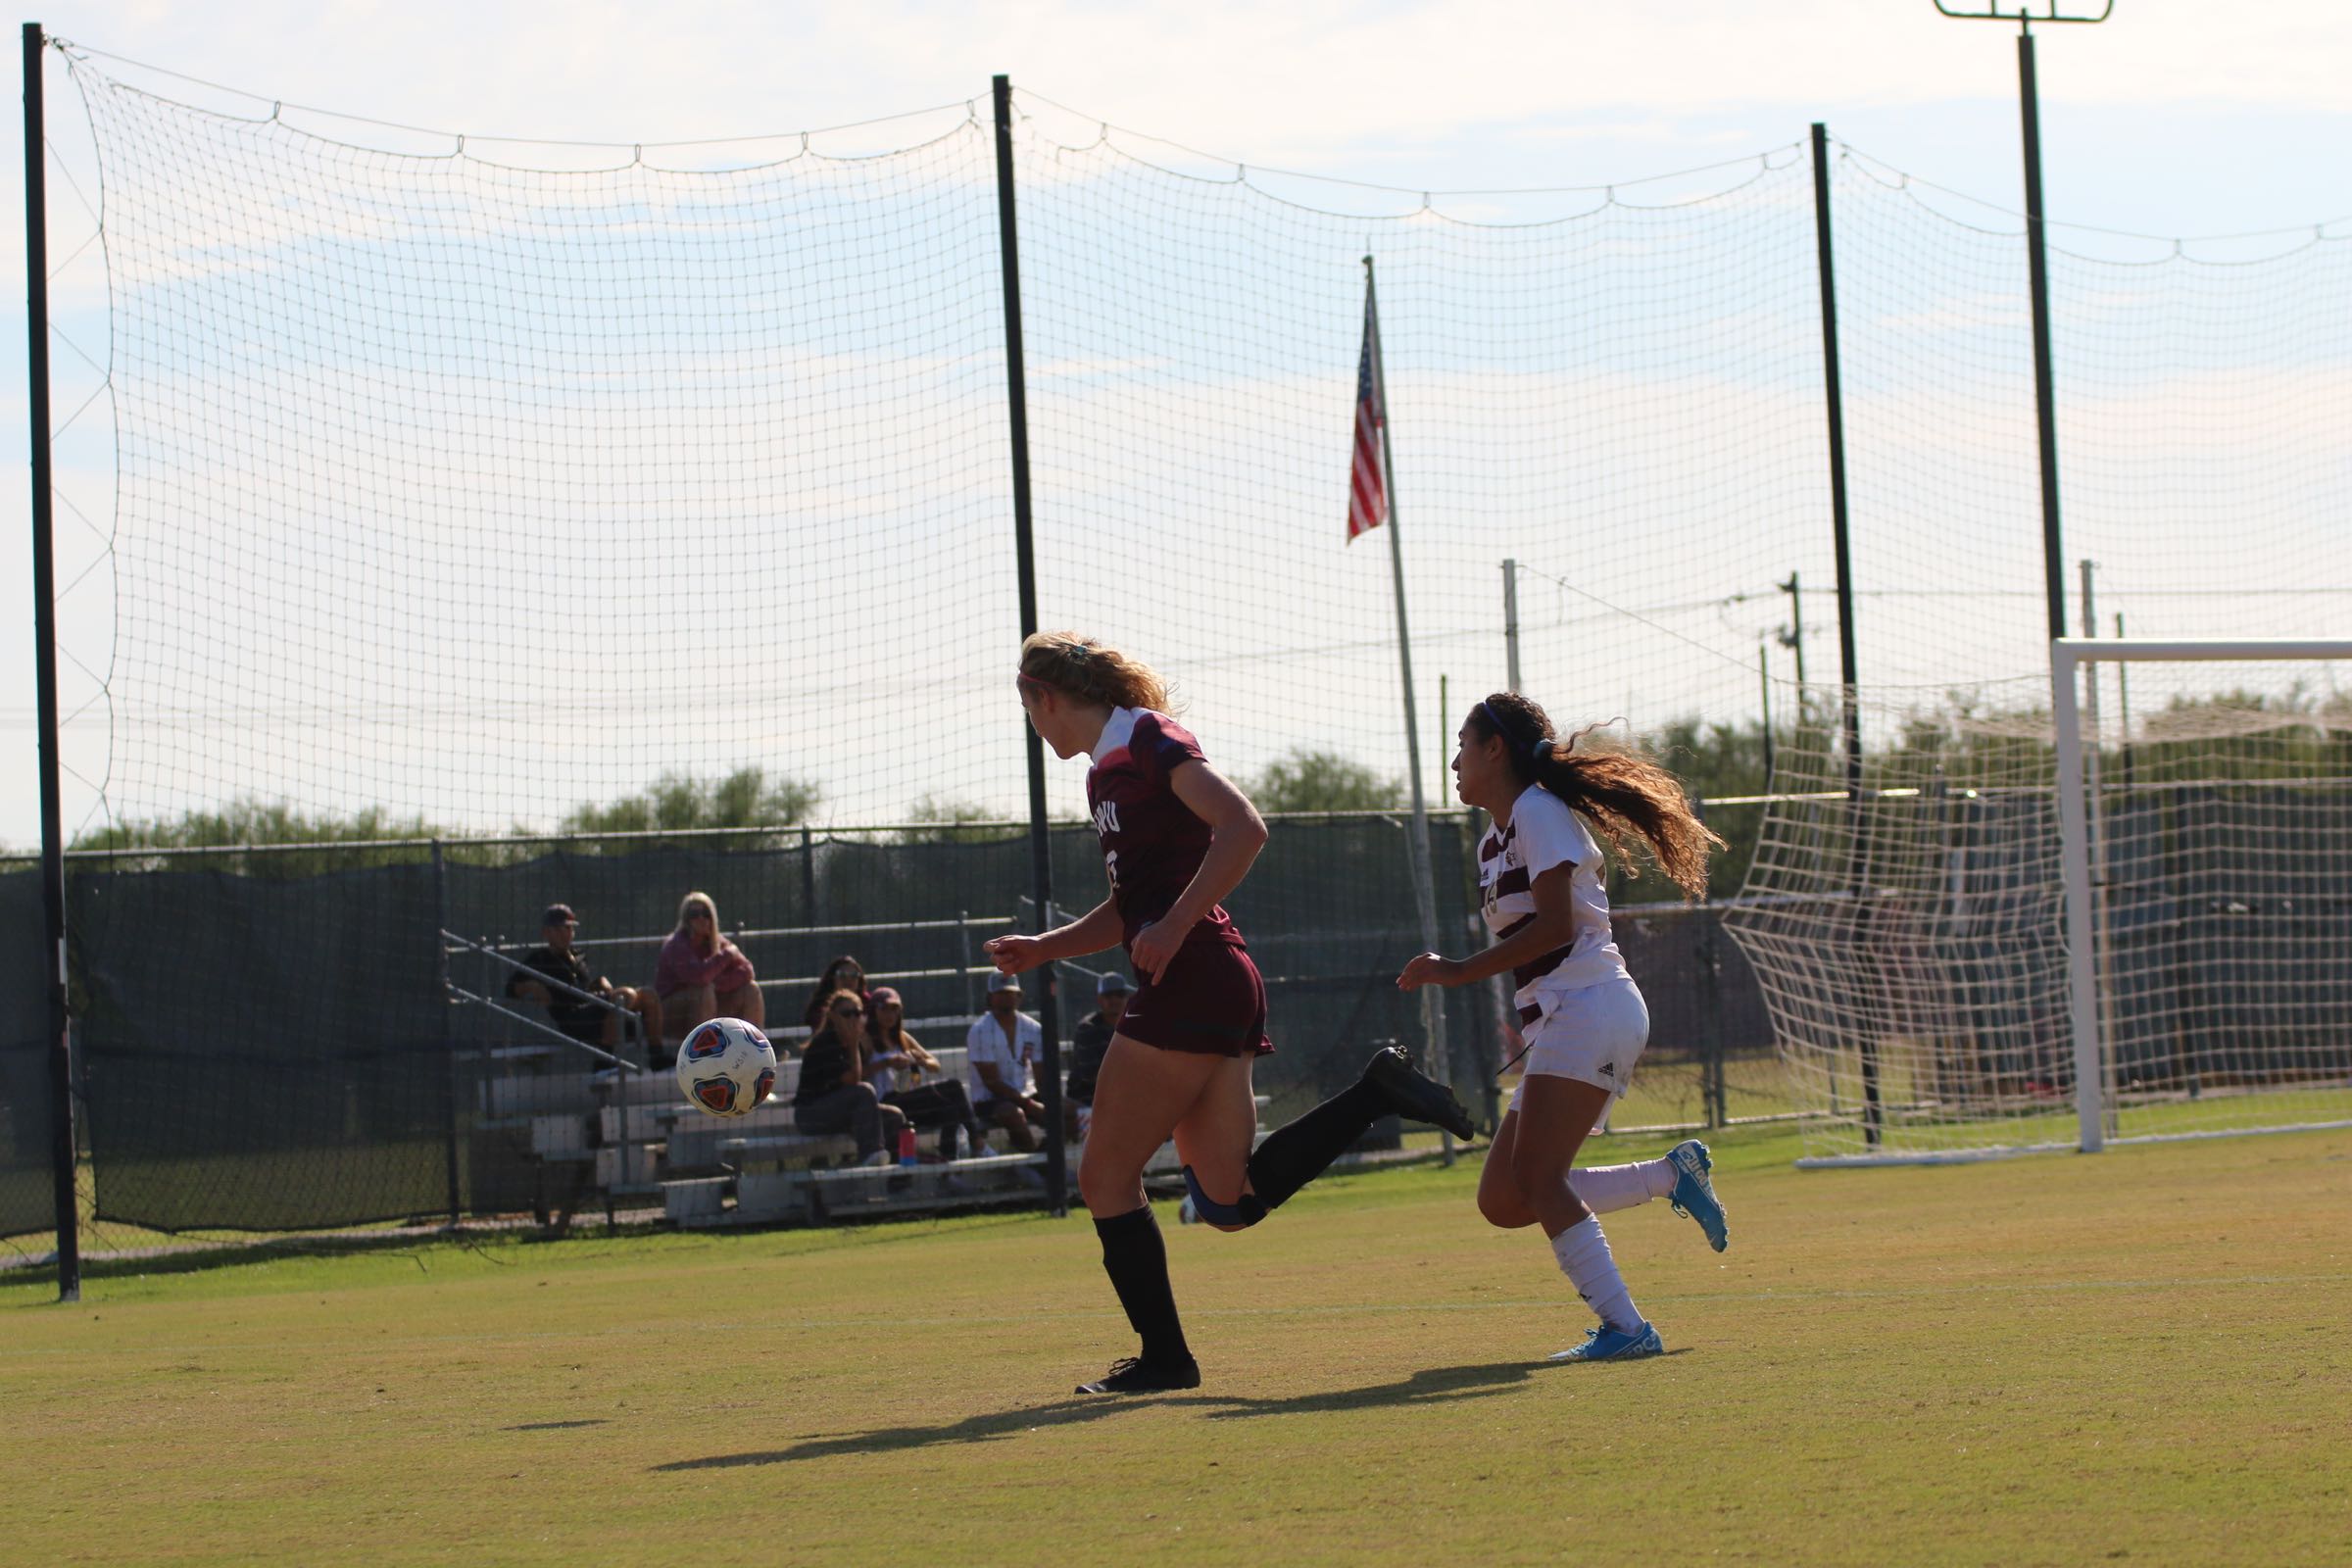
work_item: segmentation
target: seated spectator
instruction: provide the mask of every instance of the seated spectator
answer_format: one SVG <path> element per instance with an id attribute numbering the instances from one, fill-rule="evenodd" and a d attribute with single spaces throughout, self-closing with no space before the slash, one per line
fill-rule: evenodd
<path id="1" fill-rule="evenodd" d="M 861 964 L 852 956 L 842 955 L 829 962 L 805 1007 L 804 1023 L 813 1031 L 821 1025 L 830 999 L 835 992 L 846 989 L 855 992 L 870 1009 L 870 1000 Z"/>
<path id="2" fill-rule="evenodd" d="M 1073 1034 L 1064 1097 L 1066 1136 L 1073 1141 L 1084 1139 L 1090 1125 L 1097 1076 L 1133 989 L 1125 976 L 1114 971 L 1102 974 L 1097 985 L 1098 1009 L 1079 1022 Z"/>
<path id="3" fill-rule="evenodd" d="M 882 985 L 868 993 L 865 1029 L 861 1037 L 863 1078 L 874 1088 L 884 1105 L 898 1108 L 915 1128 L 940 1131 L 940 1152 L 945 1159 L 956 1158 L 957 1129 L 965 1129 L 975 1152 L 983 1146 L 983 1129 L 975 1119 L 964 1084 L 959 1079 L 940 1076 L 942 1063 L 903 1027 L 905 1005 L 895 989 Z"/>
<path id="4" fill-rule="evenodd" d="M 653 991 L 617 986 L 592 970 L 574 945 L 578 921 L 569 906 L 560 903 L 549 906 L 542 919 L 543 945 L 526 953 L 520 962 L 556 986 L 517 972 L 509 978 L 506 995 L 528 999 L 546 1006 L 555 1027 L 571 1039 L 614 1052 L 619 1047 L 623 1010 L 635 1012 L 641 1021 L 649 1064 L 658 1065 L 667 1060 L 661 1003 Z M 602 999 L 611 1005 L 605 1007 L 574 993 Z"/>
<path id="5" fill-rule="evenodd" d="M 753 965 L 738 947 L 719 933 L 714 903 L 707 893 L 690 892 L 680 904 L 677 929 L 665 940 L 658 955 L 655 985 L 668 1029 L 680 1042 L 694 1027 L 713 1017 L 732 1016 L 760 1027 L 764 1025 L 764 1004 Z"/>
<path id="6" fill-rule="evenodd" d="M 999 971 L 992 976 L 988 998 L 989 1011 L 976 1018 L 967 1033 L 967 1090 L 974 1113 L 984 1126 L 1002 1128 L 1014 1151 L 1032 1152 L 1041 1145 L 1037 1129 L 1045 1125 L 1045 1109 L 1034 1091 L 1035 1067 L 1043 1055 L 1042 1027 L 1036 1019 L 1017 1010 L 1022 991 L 1020 978 Z"/>
<path id="7" fill-rule="evenodd" d="M 821 1025 L 806 1045 L 794 1100 L 794 1126 L 805 1135 L 832 1135 L 847 1132 L 855 1139 L 860 1163 L 879 1166 L 890 1162 L 906 1118 L 898 1108 L 882 1104 L 874 1085 L 861 1079 L 859 1047 L 865 1007 L 856 992 L 844 989 L 828 999 Z"/>

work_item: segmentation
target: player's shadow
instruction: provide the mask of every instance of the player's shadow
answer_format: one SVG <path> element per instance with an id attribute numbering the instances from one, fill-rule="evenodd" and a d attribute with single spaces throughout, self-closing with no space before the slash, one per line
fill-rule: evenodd
<path id="1" fill-rule="evenodd" d="M 657 1473 L 769 1465 L 829 1456 L 906 1450 L 944 1445 L 998 1441 L 1040 1428 L 1086 1423 L 1140 1410 L 1173 1405 L 1203 1409 L 1209 1419 L 1223 1420 L 1434 1403 L 1496 1396 L 1527 1380 L 1538 1367 L 1523 1361 L 1423 1369 L 1401 1380 L 1360 1388 L 1272 1398 L 1207 1394 L 1190 1394 L 1132 1399 L 1105 1397 L 1072 1398 L 1002 1412 L 975 1415 L 943 1425 L 895 1427 L 815 1437 L 788 1447 L 676 1460 L 652 1467 Z"/>

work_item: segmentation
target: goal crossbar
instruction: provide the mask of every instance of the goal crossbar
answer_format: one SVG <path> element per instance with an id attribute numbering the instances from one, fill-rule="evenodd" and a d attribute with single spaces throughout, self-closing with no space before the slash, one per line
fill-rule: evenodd
<path id="1" fill-rule="evenodd" d="M 2104 1079 L 2100 1048 L 2094 898 L 2079 675 L 2083 664 L 2112 662 L 2278 662 L 2307 660 L 2352 660 L 2352 640 L 2189 640 L 2060 638 L 2051 643 L 2051 690 L 2055 736 L 2063 886 L 2080 1150 L 2095 1153 L 2105 1146 Z"/>

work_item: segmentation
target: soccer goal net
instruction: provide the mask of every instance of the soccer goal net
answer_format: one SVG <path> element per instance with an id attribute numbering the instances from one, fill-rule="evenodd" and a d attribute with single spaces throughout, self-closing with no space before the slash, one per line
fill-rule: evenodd
<path id="1" fill-rule="evenodd" d="M 1809 693 L 1801 725 L 1780 748 L 1783 800 L 1770 810 L 1735 929 L 1764 987 L 1796 1099 L 1807 1114 L 1807 1162 L 1902 1161 L 2103 1146 L 2110 1142 L 2352 1123 L 2352 642 L 2058 642 L 2050 675 L 1925 693 L 1877 691 Z"/>

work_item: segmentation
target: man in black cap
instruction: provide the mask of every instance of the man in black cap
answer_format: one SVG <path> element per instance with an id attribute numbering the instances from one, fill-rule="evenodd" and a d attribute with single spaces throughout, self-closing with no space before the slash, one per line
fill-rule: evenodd
<path id="1" fill-rule="evenodd" d="M 621 1009 L 634 1011 L 641 1020 L 650 1065 L 661 1065 L 670 1058 L 663 1037 L 661 1002 L 653 990 L 613 985 L 609 979 L 593 972 L 573 944 L 579 922 L 569 905 L 551 904 L 542 917 L 543 945 L 525 954 L 521 961 L 529 969 L 559 985 L 546 984 L 518 971 L 508 980 L 507 995 L 537 1001 L 548 1007 L 552 1023 L 567 1037 L 611 1051 L 619 1045 Z M 584 999 L 579 993 L 603 1000 L 610 1007 Z"/>
<path id="2" fill-rule="evenodd" d="M 1098 1073 L 1133 990 L 1127 976 L 1111 970 L 1101 975 L 1097 984 L 1098 1007 L 1075 1026 L 1064 1092 L 1066 1135 L 1073 1142 L 1084 1139 L 1090 1120 Z"/>

